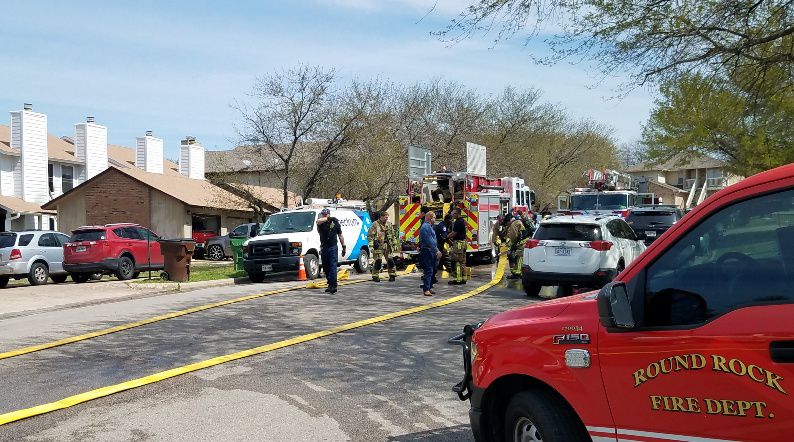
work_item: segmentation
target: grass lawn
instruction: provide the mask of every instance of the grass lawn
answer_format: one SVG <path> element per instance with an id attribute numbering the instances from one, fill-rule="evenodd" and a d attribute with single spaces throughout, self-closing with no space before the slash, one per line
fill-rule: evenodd
<path id="1" fill-rule="evenodd" d="M 200 265 L 198 266 L 191 266 L 190 278 L 189 282 L 193 282 L 219 280 L 233 278 L 238 278 L 247 276 L 244 271 L 235 271 L 233 266 L 227 265 Z M 134 282 L 138 283 L 165 282 L 174 282 L 172 281 L 163 281 L 159 279 L 160 271 L 152 272 L 152 280 L 147 279 L 148 273 L 142 271 L 141 277 Z"/>

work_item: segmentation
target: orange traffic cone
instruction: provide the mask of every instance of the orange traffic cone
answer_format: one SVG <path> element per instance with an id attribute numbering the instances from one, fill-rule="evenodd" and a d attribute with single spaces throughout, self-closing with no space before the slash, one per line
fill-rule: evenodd
<path id="1" fill-rule="evenodd" d="M 299 260 L 298 280 L 300 281 L 304 281 L 308 280 L 306 271 L 304 263 L 304 259 L 303 255 L 300 255 Z"/>

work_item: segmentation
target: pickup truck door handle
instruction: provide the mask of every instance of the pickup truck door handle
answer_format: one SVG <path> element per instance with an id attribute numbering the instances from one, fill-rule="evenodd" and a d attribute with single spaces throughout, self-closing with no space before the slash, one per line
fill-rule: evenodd
<path id="1" fill-rule="evenodd" d="M 794 339 L 789 341 L 775 341 L 770 344 L 770 353 L 773 361 L 779 363 L 794 363 Z"/>

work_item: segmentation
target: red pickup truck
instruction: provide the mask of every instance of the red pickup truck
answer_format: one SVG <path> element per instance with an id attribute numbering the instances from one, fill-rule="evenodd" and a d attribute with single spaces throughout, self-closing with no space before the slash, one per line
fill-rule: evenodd
<path id="1" fill-rule="evenodd" d="M 464 379 L 453 388 L 462 400 L 470 399 L 470 421 L 476 441 L 755 441 L 787 441 L 794 433 L 794 163 L 750 177 L 711 196 L 660 236 L 612 282 L 596 292 L 539 303 L 497 315 L 480 324 L 465 326 L 464 333 L 449 340 L 464 347 Z"/>
<path id="2" fill-rule="evenodd" d="M 206 241 L 218 235 L 215 231 L 205 230 L 194 230 L 192 233 L 192 238 L 196 243 L 196 248 L 193 256 L 199 257 L 203 257 L 205 252 L 205 245 Z"/>

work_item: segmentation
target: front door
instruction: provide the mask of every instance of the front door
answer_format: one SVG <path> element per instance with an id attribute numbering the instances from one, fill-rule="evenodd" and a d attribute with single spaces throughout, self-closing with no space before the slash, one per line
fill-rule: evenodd
<path id="1" fill-rule="evenodd" d="M 789 189 L 742 201 L 721 209 L 693 228 L 661 254 L 659 258 L 629 281 L 637 327 L 628 331 L 600 330 L 598 342 L 603 378 L 619 438 L 642 440 L 691 440 L 772 441 L 787 440 L 794 432 L 794 272 L 794 190 Z"/>

